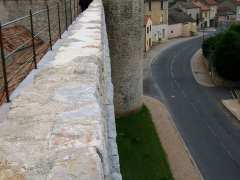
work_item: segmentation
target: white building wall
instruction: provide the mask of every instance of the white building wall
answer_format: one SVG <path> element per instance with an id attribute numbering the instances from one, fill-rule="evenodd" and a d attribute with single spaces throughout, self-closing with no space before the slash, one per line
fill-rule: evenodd
<path id="1" fill-rule="evenodd" d="M 214 19 L 216 17 L 217 11 L 217 6 L 210 6 L 210 20 Z"/>
<path id="2" fill-rule="evenodd" d="M 236 9 L 236 20 L 239 21 L 240 21 L 240 6 L 237 6 Z"/>
<path id="3" fill-rule="evenodd" d="M 168 26 L 167 24 L 164 24 L 160 25 L 153 25 L 152 30 L 152 36 L 153 42 L 155 42 L 164 41 L 168 39 Z"/>
<path id="4" fill-rule="evenodd" d="M 183 32 L 183 24 L 181 23 L 177 23 L 179 24 L 173 24 L 168 26 L 168 37 L 169 39 L 174 38 L 181 37 Z"/>
<path id="5" fill-rule="evenodd" d="M 151 48 L 152 44 L 152 20 L 151 22 L 150 18 L 145 26 L 145 51 L 147 51 Z"/>

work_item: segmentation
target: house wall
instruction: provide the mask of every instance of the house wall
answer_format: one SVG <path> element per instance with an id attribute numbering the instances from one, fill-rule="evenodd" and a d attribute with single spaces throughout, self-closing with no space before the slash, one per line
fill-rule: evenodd
<path id="1" fill-rule="evenodd" d="M 168 26 L 168 37 L 169 39 L 174 38 L 180 37 L 182 36 L 183 28 L 183 24 L 181 23 L 177 23 L 179 24 L 173 24 Z"/>
<path id="2" fill-rule="evenodd" d="M 203 11 L 201 12 L 202 18 L 201 27 L 210 27 L 210 11 Z"/>
<path id="3" fill-rule="evenodd" d="M 145 2 L 144 5 L 144 10 L 146 15 L 151 15 L 151 20 L 152 18 L 153 25 L 168 24 L 168 1 L 164 1 L 163 5 L 163 9 L 161 9 L 161 5 L 160 0 L 158 1 L 152 1 L 152 8 L 150 12 L 149 10 L 149 6 L 148 2 Z"/>
<path id="4" fill-rule="evenodd" d="M 153 42 L 155 42 L 164 41 L 168 39 L 168 25 L 164 24 L 160 25 L 153 25 L 152 32 L 152 36 Z"/>
<path id="5" fill-rule="evenodd" d="M 194 23 L 190 22 L 186 24 L 181 23 L 169 25 L 168 28 L 168 36 L 169 40 L 171 38 L 183 37 L 187 37 L 192 36 L 192 33 L 196 33 L 197 31 L 197 26 L 195 22 Z"/>
<path id="6" fill-rule="evenodd" d="M 240 21 L 240 6 L 236 6 L 236 20 L 239 21 Z"/>
<path id="7" fill-rule="evenodd" d="M 230 25 L 230 24 L 235 22 L 236 20 L 236 15 L 228 15 L 226 16 L 218 16 L 218 26 L 226 26 Z"/>
<path id="8" fill-rule="evenodd" d="M 192 34 L 197 32 L 197 28 L 196 23 L 189 22 L 189 23 L 183 25 L 183 29 L 182 36 L 184 37 L 188 37 L 192 36 Z"/>
<path id="9" fill-rule="evenodd" d="M 200 12 L 199 8 L 195 8 L 193 9 L 186 9 L 184 12 L 191 16 L 194 20 L 197 20 L 198 16 L 199 18 Z"/>
<path id="10" fill-rule="evenodd" d="M 210 6 L 210 13 L 209 17 L 210 15 L 210 20 L 211 20 L 215 19 L 217 12 L 217 6 Z"/>
<path id="11" fill-rule="evenodd" d="M 152 44 L 152 23 L 150 19 L 145 26 L 145 51 L 147 51 L 151 48 Z"/>

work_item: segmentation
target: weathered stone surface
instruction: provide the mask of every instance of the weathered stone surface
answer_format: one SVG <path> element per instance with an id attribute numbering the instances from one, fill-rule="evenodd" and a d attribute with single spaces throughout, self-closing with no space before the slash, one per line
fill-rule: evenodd
<path id="1" fill-rule="evenodd" d="M 104 13 L 101 0 L 95 0 L 90 6 L 88 10 L 81 14 L 65 34 L 62 39 L 55 44 L 52 51 L 46 54 L 39 65 L 39 69 L 33 72 L 24 80 L 18 93 L 14 93 L 14 99 L 6 120 L 0 122 L 0 180 L 4 179 L 15 180 L 88 180 L 121 179 L 116 142 L 116 133 L 113 100 L 113 88 L 111 80 L 111 70 L 107 36 L 106 31 Z"/>
<path id="2" fill-rule="evenodd" d="M 134 110 L 138 108 L 142 105 L 141 99 L 142 95 L 142 89 L 143 78 L 142 80 L 143 69 L 142 60 L 143 62 L 144 30 L 143 13 L 144 4 L 143 0 L 104 0 L 104 5 L 106 12 L 106 18 L 110 49 L 112 70 L 112 75 L 115 95 L 114 96 L 114 102 L 117 114 L 122 114 L 127 113 Z"/>

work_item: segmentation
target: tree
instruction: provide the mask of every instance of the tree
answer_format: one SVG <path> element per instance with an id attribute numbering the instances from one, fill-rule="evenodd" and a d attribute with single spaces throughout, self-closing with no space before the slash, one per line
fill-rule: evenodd
<path id="1" fill-rule="evenodd" d="M 213 59 L 213 65 L 215 69 L 218 73 L 221 76 L 227 79 L 235 81 L 239 81 L 240 79 L 240 30 L 239 32 L 240 28 L 239 29 L 235 27 L 232 27 L 222 35 L 222 36 L 216 43 L 216 47 L 212 57 Z"/>
<path id="2" fill-rule="evenodd" d="M 203 42 L 202 48 L 203 50 L 203 54 L 208 60 L 209 66 L 215 70 L 219 75 L 226 79 L 234 81 L 239 81 L 240 79 L 240 69 L 239 71 L 240 65 L 240 25 L 238 24 L 234 24 L 227 30 L 223 33 L 219 34 L 214 37 L 209 38 Z"/>

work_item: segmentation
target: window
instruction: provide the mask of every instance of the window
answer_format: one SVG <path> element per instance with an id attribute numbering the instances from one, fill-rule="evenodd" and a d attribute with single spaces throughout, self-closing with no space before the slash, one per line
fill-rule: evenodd
<path id="1" fill-rule="evenodd" d="M 162 37 L 165 38 L 165 29 L 162 29 Z"/>
<path id="2" fill-rule="evenodd" d="M 163 0 L 160 0 L 161 6 L 161 10 L 163 10 Z"/>
<path id="3" fill-rule="evenodd" d="M 147 34 L 149 34 L 149 27 L 147 27 Z"/>
<path id="4" fill-rule="evenodd" d="M 153 0 L 148 0 L 149 4 L 149 11 L 153 10 L 152 9 L 152 2 L 151 1 Z"/>
<path id="5" fill-rule="evenodd" d="M 150 33 L 152 28 L 150 24 Z"/>
<path id="6" fill-rule="evenodd" d="M 172 31 L 171 29 L 171 33 L 174 33 L 173 29 Z"/>

